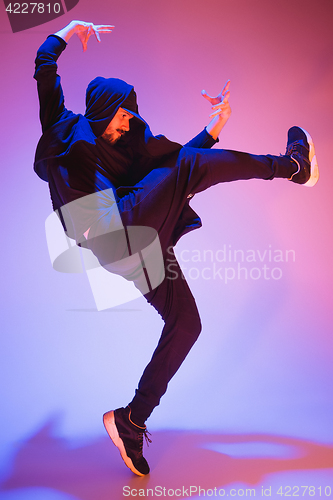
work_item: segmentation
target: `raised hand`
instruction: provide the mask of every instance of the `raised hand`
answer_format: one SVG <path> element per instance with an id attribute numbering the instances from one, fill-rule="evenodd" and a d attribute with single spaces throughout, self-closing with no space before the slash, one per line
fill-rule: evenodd
<path id="1" fill-rule="evenodd" d="M 216 97 L 212 97 L 204 90 L 200 93 L 212 104 L 212 112 L 210 115 L 211 120 L 206 128 L 208 133 L 216 140 L 222 129 L 225 125 L 231 115 L 231 108 L 229 102 L 230 91 L 229 89 L 230 83 L 229 79 L 226 84 L 220 93 Z"/>
<path id="2" fill-rule="evenodd" d="M 73 20 L 67 26 L 54 34 L 60 37 L 67 42 L 76 33 L 82 43 L 83 51 L 87 51 L 87 44 L 89 39 L 91 35 L 94 35 L 97 41 L 101 43 L 100 33 L 107 33 L 112 32 L 114 26 L 110 25 L 96 25 L 92 23 L 83 21 Z"/>
<path id="3" fill-rule="evenodd" d="M 215 97 L 210 97 L 204 89 L 201 93 L 204 98 L 206 98 L 212 105 L 212 113 L 210 114 L 210 118 L 214 118 L 216 116 L 221 116 L 221 118 L 230 118 L 231 110 L 229 102 L 230 92 L 229 88 L 230 84 L 230 80 L 228 80 L 221 92 Z"/>
<path id="4" fill-rule="evenodd" d="M 111 25 L 94 25 L 93 23 L 79 22 L 76 26 L 76 30 L 75 32 L 82 43 L 83 51 L 86 51 L 88 41 L 91 35 L 95 35 L 96 40 L 101 43 L 100 33 L 108 33 L 113 31 L 111 30 L 115 27 Z"/>

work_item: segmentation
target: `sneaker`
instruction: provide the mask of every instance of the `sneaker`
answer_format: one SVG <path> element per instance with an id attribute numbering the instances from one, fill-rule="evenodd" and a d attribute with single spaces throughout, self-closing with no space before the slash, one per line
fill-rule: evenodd
<path id="1" fill-rule="evenodd" d="M 103 422 L 107 432 L 115 445 L 119 450 L 122 458 L 127 466 L 135 474 L 142 476 L 147 475 L 150 471 L 149 466 L 142 453 L 143 445 L 143 436 L 144 434 L 147 444 L 152 441 L 147 436 L 147 432 L 146 426 L 141 427 L 133 423 L 130 418 L 131 412 L 130 407 L 116 409 L 118 410 L 108 412 L 103 415 Z"/>
<path id="2" fill-rule="evenodd" d="M 291 157 L 296 163 L 299 169 L 288 179 L 294 182 L 300 184 L 310 187 L 314 186 L 317 182 L 319 178 L 319 172 L 313 141 L 309 133 L 302 128 L 294 126 L 288 130 L 288 139 L 286 155 Z"/>

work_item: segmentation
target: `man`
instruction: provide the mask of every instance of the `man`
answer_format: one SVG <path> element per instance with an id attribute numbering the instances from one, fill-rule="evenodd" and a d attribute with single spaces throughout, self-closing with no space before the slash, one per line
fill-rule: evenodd
<path id="1" fill-rule="evenodd" d="M 137 475 L 149 474 L 149 467 L 142 454 L 143 436 L 147 438 L 145 422 L 159 402 L 169 382 L 180 366 L 200 333 L 201 325 L 195 302 L 174 255 L 173 247 L 181 236 L 201 225 L 200 219 L 190 206 L 189 201 L 192 196 L 218 183 L 251 178 L 270 179 L 281 177 L 299 184 L 313 186 L 319 177 L 313 143 L 308 133 L 298 127 L 289 129 L 286 156 L 261 156 L 233 151 L 210 149 L 218 140 L 218 136 L 230 116 L 229 95 L 229 82 L 216 98 L 203 94 L 212 105 L 211 123 L 184 147 L 161 136 L 154 137 L 147 124 L 139 114 L 134 89 L 122 80 L 98 77 L 88 85 L 86 97 L 86 111 L 84 116 L 75 114 L 65 108 L 56 62 L 71 37 L 75 34 L 79 37 L 85 51 L 89 37 L 94 34 L 99 42 L 99 34 L 112 31 L 112 26 L 100 26 L 73 20 L 68 26 L 48 38 L 38 50 L 35 77 L 37 81 L 40 104 L 40 116 L 43 133 L 36 150 L 35 171 L 43 180 L 48 181 L 53 205 L 62 221 L 65 230 L 77 243 L 90 249 L 106 269 L 113 271 L 112 264 L 123 260 L 128 247 L 128 232 L 116 231 L 118 226 L 124 229 L 139 226 L 152 228 L 158 235 L 164 261 L 164 278 L 157 287 L 151 287 L 144 295 L 160 314 L 165 323 L 159 343 L 141 378 L 133 400 L 126 407 L 105 413 L 103 418 L 106 429 L 128 467 Z M 136 269 L 126 269 L 122 275 L 140 287 Z"/>

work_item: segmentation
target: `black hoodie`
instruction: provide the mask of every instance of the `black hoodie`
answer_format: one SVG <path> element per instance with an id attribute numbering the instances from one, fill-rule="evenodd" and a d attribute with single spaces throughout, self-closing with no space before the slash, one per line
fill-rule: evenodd
<path id="1" fill-rule="evenodd" d="M 88 86 L 86 96 L 86 115 L 76 114 L 66 109 L 56 62 L 58 58 L 67 45 L 65 41 L 55 35 L 50 35 L 37 52 L 35 78 L 38 83 L 38 91 L 40 103 L 40 117 L 43 133 L 36 150 L 34 169 L 38 176 L 49 183 L 51 198 L 55 211 L 64 205 L 92 193 L 112 189 L 116 200 L 123 190 L 122 186 L 133 186 L 147 175 L 149 171 L 161 164 L 182 148 L 180 144 L 170 141 L 164 136 L 153 136 L 148 125 L 139 114 L 134 88 L 120 79 L 97 77 Z M 126 109 L 135 116 L 131 121 L 130 130 L 114 146 L 110 146 L 101 136 L 120 107 Z M 173 222 L 178 229 L 175 241 L 184 233 L 201 225 L 201 221 L 195 212 L 186 203 L 181 219 Z M 204 131 L 186 145 L 194 147 L 210 147 L 216 142 Z M 81 226 L 87 229 L 94 221 L 94 215 Z"/>

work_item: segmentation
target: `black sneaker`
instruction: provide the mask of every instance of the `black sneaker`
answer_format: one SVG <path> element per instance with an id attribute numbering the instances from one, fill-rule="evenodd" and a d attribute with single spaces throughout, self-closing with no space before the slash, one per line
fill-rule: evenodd
<path id="1" fill-rule="evenodd" d="M 319 172 L 313 141 L 309 133 L 300 127 L 294 126 L 288 130 L 288 140 L 286 152 L 286 155 L 291 157 L 295 161 L 298 166 L 297 170 L 289 179 L 296 183 L 311 187 L 315 185 L 319 178 Z"/>
<path id="2" fill-rule="evenodd" d="M 130 418 L 131 412 L 130 407 L 116 409 L 118 410 L 108 412 L 103 415 L 103 422 L 107 432 L 115 445 L 119 450 L 122 457 L 126 465 L 130 468 L 132 472 L 140 476 L 147 475 L 150 471 L 149 466 L 142 453 L 143 443 L 143 434 L 147 442 L 151 442 L 147 435 L 147 431 L 146 426 L 141 427 L 133 423 Z"/>

